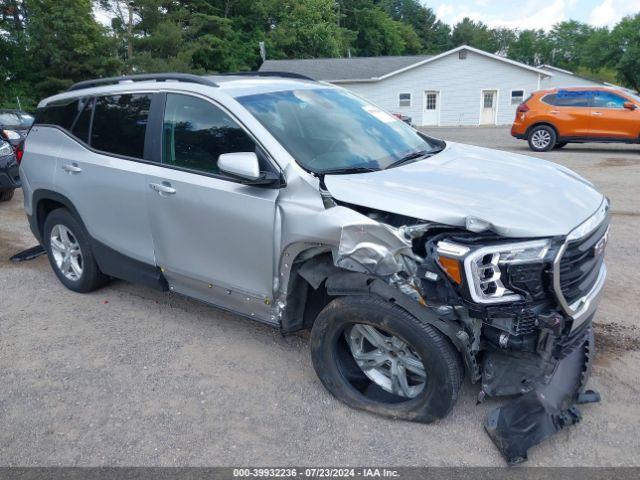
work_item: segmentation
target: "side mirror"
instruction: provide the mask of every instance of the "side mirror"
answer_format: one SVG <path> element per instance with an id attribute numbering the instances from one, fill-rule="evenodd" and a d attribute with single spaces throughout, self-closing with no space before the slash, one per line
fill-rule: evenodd
<path id="1" fill-rule="evenodd" d="M 220 171 L 247 180 L 258 180 L 261 176 L 258 158 L 254 152 L 239 152 L 237 153 L 233 153 L 221 154 L 218 159 L 218 167 Z"/>
<path id="2" fill-rule="evenodd" d="M 629 101 L 626 102 L 625 101 L 623 105 L 625 109 L 634 110 L 638 107 L 633 103 Z"/>

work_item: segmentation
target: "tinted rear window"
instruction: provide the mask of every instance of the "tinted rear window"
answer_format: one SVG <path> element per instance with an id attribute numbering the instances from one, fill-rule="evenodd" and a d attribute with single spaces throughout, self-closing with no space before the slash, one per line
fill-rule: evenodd
<path id="1" fill-rule="evenodd" d="M 35 123 L 40 124 L 56 125 L 66 130 L 70 130 L 79 112 L 79 98 L 72 98 L 55 101 L 42 108 L 37 111 Z"/>
<path id="2" fill-rule="evenodd" d="M 104 152 L 136 158 L 143 158 L 146 128 L 151 100 L 151 94 L 126 94 L 120 95 L 98 97 L 96 101 L 91 137 L 91 146 Z"/>
<path id="3" fill-rule="evenodd" d="M 562 90 L 554 94 L 550 94 L 543 97 L 542 101 L 548 104 L 561 107 L 588 107 L 591 99 L 594 95 L 594 91 L 581 90 L 577 91 Z"/>

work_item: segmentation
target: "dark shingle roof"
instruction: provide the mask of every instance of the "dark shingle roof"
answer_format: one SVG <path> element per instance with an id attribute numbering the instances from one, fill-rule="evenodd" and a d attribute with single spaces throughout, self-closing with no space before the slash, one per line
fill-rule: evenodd
<path id="1" fill-rule="evenodd" d="M 295 73 L 307 76 L 317 80 L 360 80 L 378 78 L 392 72 L 431 58 L 432 56 L 421 55 L 423 56 L 391 56 L 369 57 L 335 58 L 302 59 L 288 60 L 266 60 L 258 70 L 267 71 Z"/>

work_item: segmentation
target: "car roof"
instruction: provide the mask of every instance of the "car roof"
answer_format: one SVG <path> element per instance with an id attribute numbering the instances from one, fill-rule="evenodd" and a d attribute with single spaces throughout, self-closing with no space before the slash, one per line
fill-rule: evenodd
<path id="1" fill-rule="evenodd" d="M 38 106 L 40 108 L 53 101 L 84 96 L 123 92 L 173 90 L 189 91 L 214 96 L 219 92 L 236 98 L 247 95 L 293 90 L 327 88 L 338 88 L 332 85 L 294 74 L 265 72 L 243 72 L 236 74 L 226 74 L 198 76 L 185 74 L 167 74 L 166 79 L 161 76 L 165 74 L 144 75 L 93 80 L 82 82 L 73 86 L 67 91 L 42 100 Z"/>
<path id="2" fill-rule="evenodd" d="M 537 94 L 545 94 L 556 93 L 560 91 L 588 91 L 595 90 L 602 91 L 621 92 L 622 90 L 618 88 L 607 86 L 569 86 L 565 87 L 555 87 L 547 89 L 539 90 L 532 93 Z"/>

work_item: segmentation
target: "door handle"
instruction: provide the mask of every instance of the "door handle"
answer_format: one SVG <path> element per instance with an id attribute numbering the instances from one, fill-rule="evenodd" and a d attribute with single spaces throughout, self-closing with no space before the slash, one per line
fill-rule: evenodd
<path id="1" fill-rule="evenodd" d="M 556 110 L 552 110 L 548 113 L 553 114 L 557 114 L 560 112 Z"/>
<path id="2" fill-rule="evenodd" d="M 601 116 L 603 114 L 600 112 L 592 112 L 593 115 Z"/>
<path id="3" fill-rule="evenodd" d="M 172 195 L 176 193 L 176 189 L 172 187 L 171 186 L 168 182 L 163 182 L 162 184 L 156 183 L 151 183 L 149 184 L 150 188 L 162 195 L 164 194 L 167 195 Z"/>
<path id="4" fill-rule="evenodd" d="M 79 173 L 83 170 L 75 163 L 71 164 L 64 164 L 62 165 L 62 169 L 69 173 Z"/>

